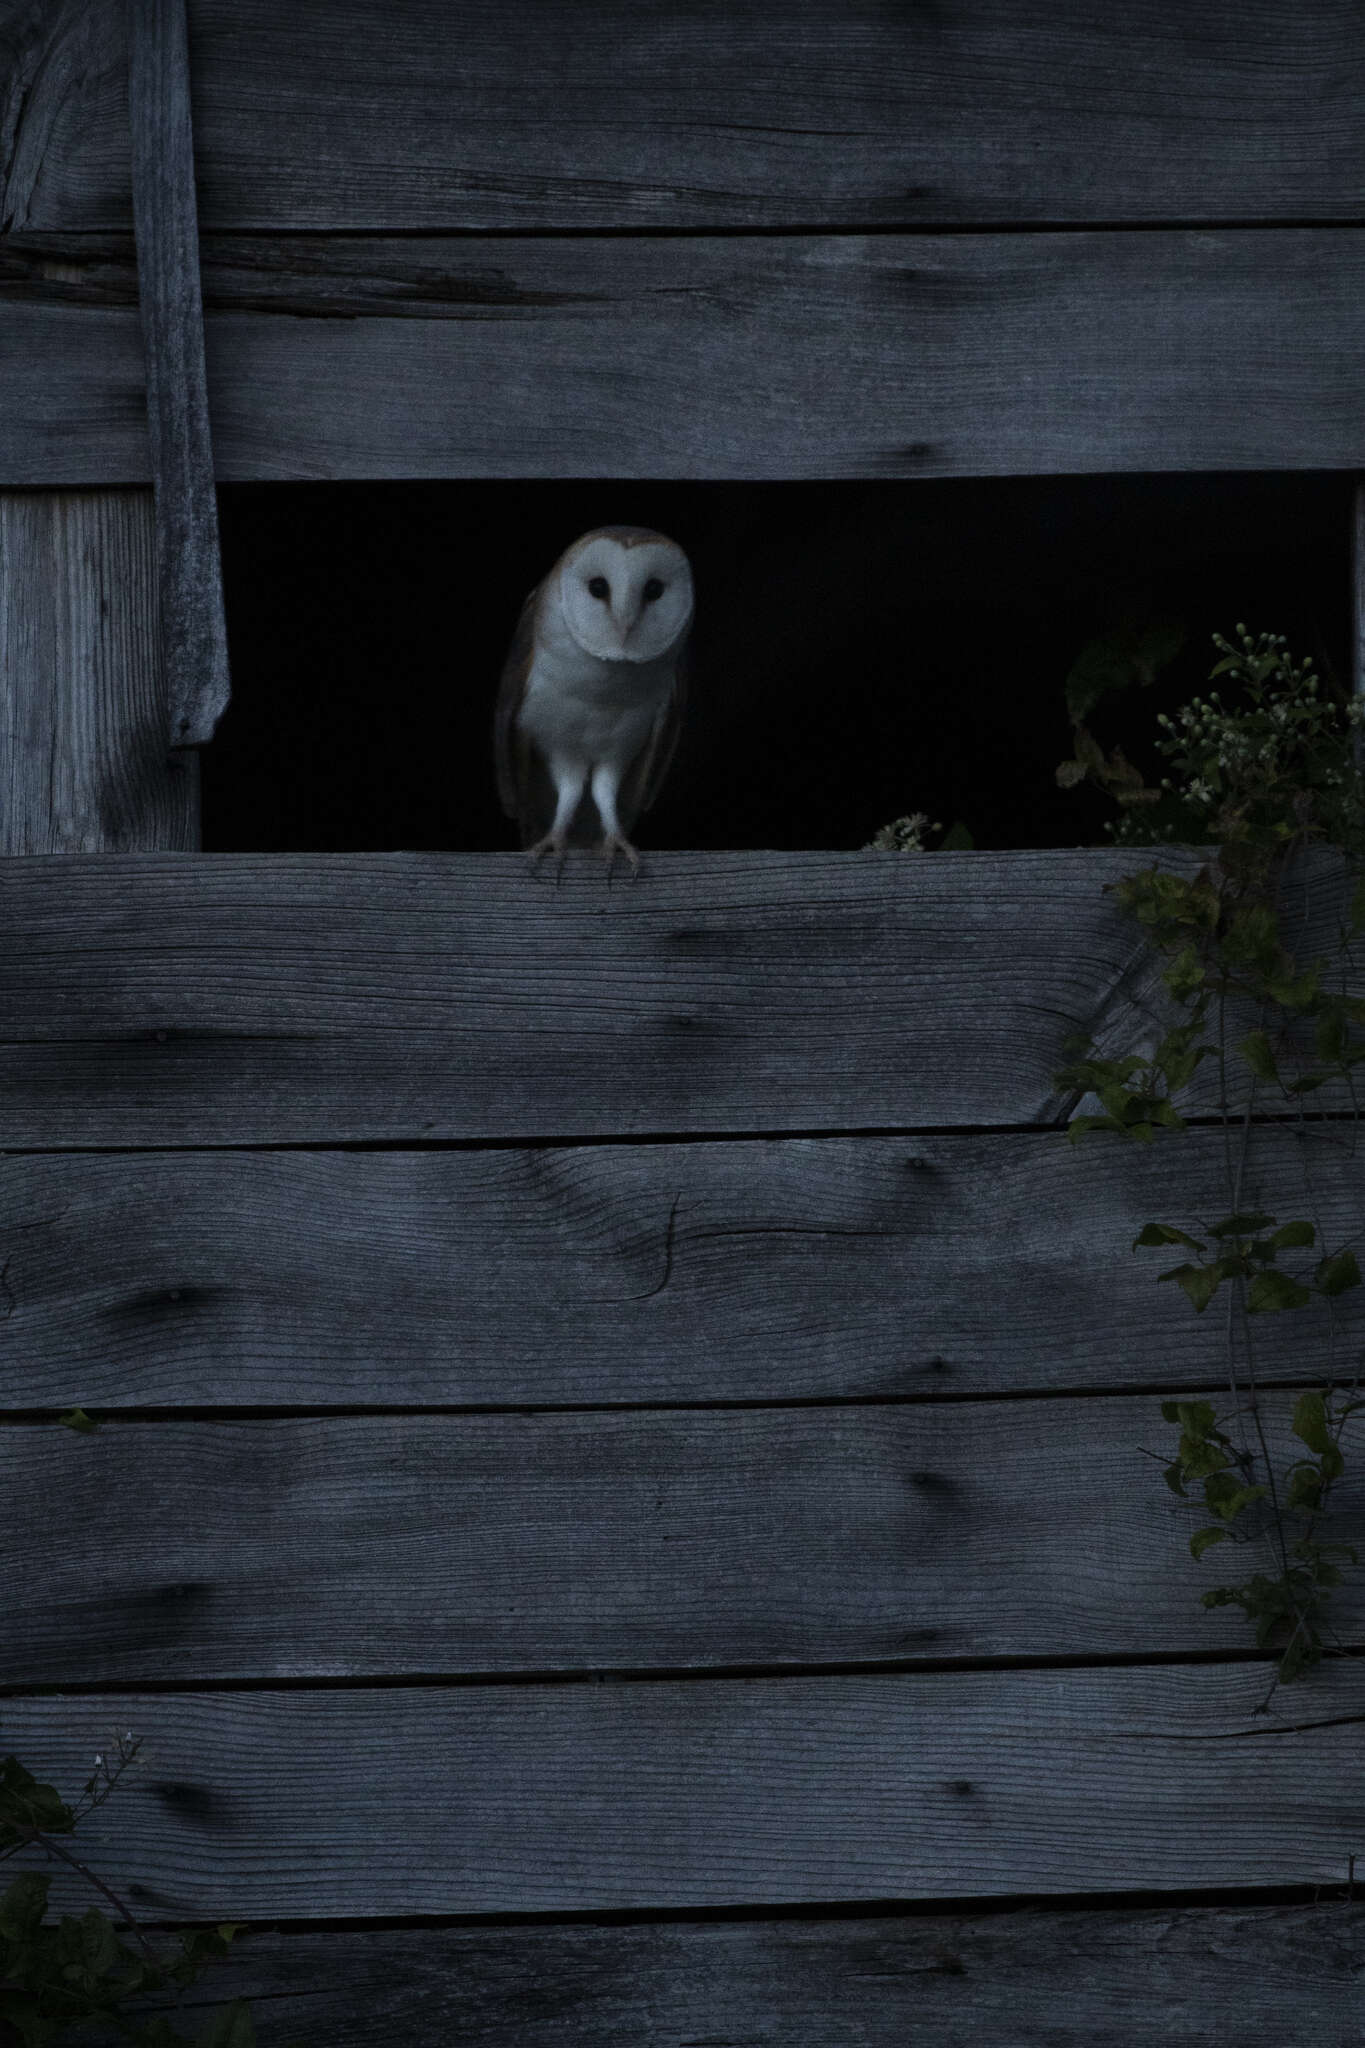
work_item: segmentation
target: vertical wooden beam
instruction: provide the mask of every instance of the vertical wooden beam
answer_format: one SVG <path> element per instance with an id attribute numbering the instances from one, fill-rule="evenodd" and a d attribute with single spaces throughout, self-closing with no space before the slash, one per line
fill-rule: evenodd
<path id="1" fill-rule="evenodd" d="M 1352 596 L 1351 687 L 1357 700 L 1365 704 L 1365 479 L 1357 479 L 1353 496 L 1352 543 Z M 1365 767 L 1365 726 L 1357 725 L 1355 739 L 1357 764 Z"/>
<path id="2" fill-rule="evenodd" d="M 170 753 L 157 629 L 154 520 L 151 493 L 144 489 L 0 491 L 0 855 L 197 848 L 199 841 L 197 756 Z"/>
<path id="3" fill-rule="evenodd" d="M 162 645 L 170 709 L 170 743 L 180 748 L 207 743 L 230 695 L 214 475 L 207 399 L 191 117 L 185 0 L 129 0 L 129 86 L 134 214 L 147 380 L 149 431 L 155 492 Z"/>

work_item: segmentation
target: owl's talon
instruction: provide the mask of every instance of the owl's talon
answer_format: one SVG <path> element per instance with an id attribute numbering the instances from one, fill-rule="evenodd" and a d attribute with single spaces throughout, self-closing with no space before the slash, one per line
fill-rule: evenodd
<path id="1" fill-rule="evenodd" d="M 537 873 L 541 862 L 547 854 L 553 854 L 555 858 L 554 880 L 557 888 L 561 877 L 567 850 L 567 840 L 551 832 L 527 850 L 527 862 L 532 875 Z"/>
<path id="2" fill-rule="evenodd" d="M 608 832 L 601 842 L 601 851 L 606 864 L 607 883 L 610 888 L 616 855 L 620 853 L 626 860 L 631 872 L 632 881 L 637 880 L 641 864 L 639 853 L 631 843 L 620 834 Z"/>

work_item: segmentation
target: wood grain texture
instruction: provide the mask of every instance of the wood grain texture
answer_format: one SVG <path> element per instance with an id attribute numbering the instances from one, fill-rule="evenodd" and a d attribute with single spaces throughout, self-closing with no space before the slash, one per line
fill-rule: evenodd
<path id="1" fill-rule="evenodd" d="M 20 1698 L 5 1703 L 5 1741 L 40 1776 L 73 1793 L 114 1726 L 145 1737 L 143 1760 L 112 1802 L 82 1822 L 82 1855 L 148 1918 L 207 1919 L 640 1909 L 1342 1882 L 1365 1825 L 1365 1670 L 1349 1659 L 1326 1667 L 1264 1715 L 1265 1664 L 1012 1672 L 795 1676 L 762 1679 Z M 85 1903 L 82 1880 L 56 1875 L 53 1903 Z"/>
<path id="2" fill-rule="evenodd" d="M 1105 852 L 950 855 L 914 863 L 894 854 L 654 855 L 638 884 L 609 889 L 594 856 L 574 865 L 558 889 L 511 855 L 216 856 L 10 863 L 0 873 L 0 1143 L 40 1147 L 633 1134 L 1049 1122 L 1062 1110 L 1048 1083 L 1071 1033 L 1090 1024 L 1138 1029 L 1152 967 L 1142 940 L 1102 891 L 1131 857 Z"/>
<path id="3" fill-rule="evenodd" d="M 1179 1289 L 1155 1284 L 1170 1257 L 1129 1248 L 1144 1222 L 1158 1218 L 1186 1227 L 1229 1211 L 1221 1135 L 1195 1130 L 1175 1145 L 1068 1144 L 1060 1134 L 792 1140 L 373 1154 L 234 1152 L 9 1157 L 0 1161 L 0 1408 L 417 1404 L 490 1406 L 903 1396 L 1220 1385 L 1226 1377 L 1222 1318 L 1195 1315 Z M 1307 1217 L 1329 1250 L 1354 1238 L 1361 1212 L 1365 1158 L 1313 1127 L 1262 1128 L 1254 1135 L 1241 1194 L 1285 1219 Z M 1268 1377 L 1351 1377 L 1365 1338 L 1365 1289 L 1339 1298 L 1331 1343 L 1322 1314 L 1262 1317 L 1256 1355 Z"/>
<path id="4" fill-rule="evenodd" d="M 215 227 L 564 228 L 1359 217 L 1365 192 L 1361 118 L 1365 103 L 1358 13 L 1348 0 L 1204 0 L 1195 19 L 1174 0 L 1138 0 L 1120 12 L 1098 12 L 1075 0 L 1024 13 L 1008 0 L 888 9 L 872 0 L 791 0 L 699 7 L 669 0 L 643 11 L 624 0 L 597 0 L 590 10 L 551 0 L 464 11 L 457 24 L 441 0 L 390 0 L 379 21 L 371 0 L 192 0 L 190 19 L 205 220 Z M 24 83 L 36 68 L 29 49 L 55 46 L 51 82 L 11 126 L 21 147 L 11 178 L 16 218 L 43 227 L 119 226 L 126 217 L 127 166 L 115 128 L 117 5 L 64 5 L 100 53 L 98 68 L 74 64 L 32 0 L 5 0 L 0 51 Z"/>
<path id="5" fill-rule="evenodd" d="M 1144 1446 L 1173 1455 L 1176 1438 L 1152 1398 L 716 1412 L 105 1424 L 93 1440 L 56 1427 L 0 1429 L 0 1550 L 10 1563 L 0 1593 L 0 1684 L 38 1686 L 595 1671 L 1179 1653 L 1246 1645 L 1244 1618 L 1201 1609 L 1202 1590 L 1268 1565 L 1270 1547 L 1192 1560 L 1187 1541 L 1208 1513 L 1172 1500 Z M 1365 1537 L 1365 1482 L 1354 1475 L 1365 1428 L 1347 1435 L 1348 1469 L 1323 1538 L 1359 1544 Z M 1288 1433 L 1293 1394 L 1263 1395 L 1266 1428 L 1282 1470 L 1302 1448 Z M 1332 1601 L 1332 1628 L 1344 1644 L 1362 1641 L 1365 1594 L 1348 1584 Z"/>
<path id="6" fill-rule="evenodd" d="M 1357 373 L 1365 292 L 1365 228 L 1285 228 L 1265 231 L 570 239 L 211 238 L 205 243 L 208 385 L 220 479 L 419 477 L 829 478 L 1365 467 Z M 127 398 L 137 351 L 126 256 L 107 244 L 23 236 L 0 252 L 1 482 L 141 481 L 149 474 L 145 427 Z"/>
<path id="7" fill-rule="evenodd" d="M 0 233 L 34 222 L 84 224 L 90 221 L 130 223 L 125 7 L 120 0 L 0 0 Z"/>
<path id="8" fill-rule="evenodd" d="M 156 507 L 160 631 L 169 708 L 168 741 L 177 748 L 206 744 L 229 700 L 230 690 L 214 472 L 206 383 L 185 0 L 129 0 L 129 91 L 134 209 L 147 386 L 148 422 Z"/>
<path id="9" fill-rule="evenodd" d="M 1319 1905 L 1088 1911 L 1022 1910 L 980 1914 L 635 1926 L 583 1925 L 280 1933 L 248 1931 L 226 1966 L 215 1970 L 188 1996 L 186 2013 L 235 1996 L 251 1997 L 260 2048 L 424 2048 L 448 2040 L 467 2048 L 764 2048 L 1072 2048 L 1131 2048 L 1144 2041 L 1170 2048 L 1206 2048 L 1235 2012 L 1239 2048 L 1284 2048 L 1309 2026 L 1316 2048 L 1358 2048 L 1362 1907 Z"/>
<path id="10" fill-rule="evenodd" d="M 164 676 L 157 653 L 154 539 L 150 494 L 144 491 L 0 492 L 0 855 L 66 854 L 196 848 L 199 834 L 197 765 L 168 754 Z"/>

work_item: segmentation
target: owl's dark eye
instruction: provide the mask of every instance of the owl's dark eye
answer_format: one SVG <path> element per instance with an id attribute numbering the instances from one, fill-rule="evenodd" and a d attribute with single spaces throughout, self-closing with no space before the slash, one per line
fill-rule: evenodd
<path id="1" fill-rule="evenodd" d="M 665 587 L 663 582 L 657 577 L 650 577 L 644 585 L 642 592 L 642 598 L 645 603 L 651 603 L 657 600 L 662 594 Z"/>
<path id="2" fill-rule="evenodd" d="M 610 587 L 607 579 L 599 575 L 593 577 L 588 581 L 587 588 L 590 594 L 595 598 L 605 602 L 610 600 Z"/>

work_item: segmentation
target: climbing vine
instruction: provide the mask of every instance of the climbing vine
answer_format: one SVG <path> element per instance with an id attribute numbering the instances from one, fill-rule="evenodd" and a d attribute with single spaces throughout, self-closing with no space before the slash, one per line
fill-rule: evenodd
<path id="1" fill-rule="evenodd" d="M 1315 1221 L 1248 1208 L 1242 1193 L 1257 1109 L 1354 1139 L 1359 1117 L 1357 1070 L 1365 1060 L 1365 1000 L 1352 992 L 1353 946 L 1365 929 L 1365 789 L 1356 758 L 1360 704 L 1325 686 L 1310 662 L 1293 660 L 1282 637 L 1237 628 L 1235 640 L 1215 636 L 1214 690 L 1159 718 L 1156 749 L 1167 771 L 1153 784 L 1118 749 L 1106 753 L 1083 720 L 1109 686 L 1148 681 L 1181 644 L 1178 630 L 1164 626 L 1089 648 L 1068 679 L 1076 752 L 1057 772 L 1062 786 L 1097 783 L 1120 808 L 1110 836 L 1122 847 L 1217 846 L 1199 868 L 1147 865 L 1112 887 L 1161 960 L 1168 1016 L 1146 1044 L 1116 1052 L 1091 1038 L 1074 1044 L 1057 1084 L 1083 1099 L 1069 1126 L 1073 1142 L 1094 1133 L 1145 1144 L 1187 1128 L 1181 1101 L 1196 1079 L 1214 1081 L 1204 1109 L 1224 1130 L 1225 1215 L 1145 1223 L 1133 1249 L 1165 1251 L 1173 1260 L 1157 1277 L 1180 1288 L 1201 1316 L 1218 1297 L 1226 1305 L 1227 1412 L 1206 1399 L 1165 1401 L 1161 1415 L 1179 1434 L 1174 1452 L 1161 1458 L 1168 1487 L 1203 1510 L 1189 1543 L 1195 1559 L 1237 1544 L 1260 1566 L 1203 1593 L 1205 1607 L 1239 1607 L 1261 1648 L 1276 1651 L 1275 1682 L 1301 1677 L 1331 1646 L 1329 1599 L 1357 1552 L 1325 1531 L 1330 1498 L 1345 1469 L 1344 1430 L 1365 1402 L 1342 1376 L 1336 1302 L 1362 1280 L 1354 1243 L 1323 1244 Z M 1299 1395 L 1292 1418 L 1293 1452 L 1273 1450 L 1257 1381 L 1257 1327 L 1265 1315 L 1313 1312 L 1322 1321 L 1323 1384 Z M 1337 854 L 1332 880 L 1343 881 L 1336 932 L 1306 957 L 1301 949 L 1303 857 L 1315 844 Z"/>
<path id="2" fill-rule="evenodd" d="M 239 1999 L 214 2011 L 191 2043 L 164 2015 L 145 2013 L 148 1999 L 175 2000 L 213 1960 L 225 1954 L 241 1928 L 231 1923 L 165 1937 L 156 1946 L 137 1924 L 125 1903 L 72 1852 L 69 1840 L 79 1821 L 107 1799 L 140 1747 L 129 1732 L 95 1757 L 95 1768 L 75 1805 L 66 1803 L 52 1786 L 39 1781 L 12 1755 L 0 1756 L 0 1861 L 28 1850 L 71 1867 L 113 1910 L 94 1904 L 82 1915 L 48 1916 L 49 1872 L 26 1870 L 0 1892 L 0 2042 L 38 2048 L 84 2036 L 87 2026 L 99 2022 L 139 2048 L 254 2048 L 255 2036 L 248 2006 Z"/>

